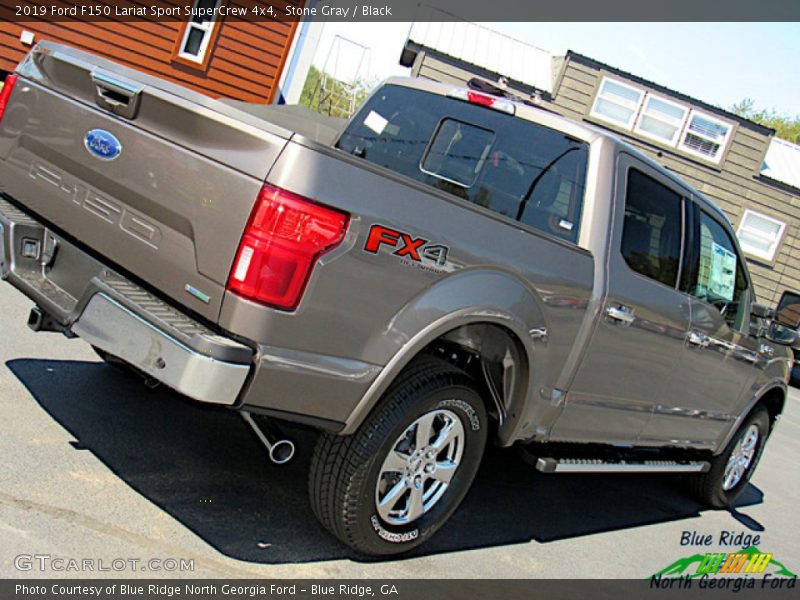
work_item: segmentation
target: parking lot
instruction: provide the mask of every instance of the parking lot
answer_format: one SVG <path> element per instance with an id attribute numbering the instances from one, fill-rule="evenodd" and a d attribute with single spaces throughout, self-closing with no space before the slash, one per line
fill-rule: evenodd
<path id="1" fill-rule="evenodd" d="M 306 472 L 315 436 L 310 431 L 288 429 L 299 448 L 297 459 L 285 467 L 273 466 L 244 422 L 232 411 L 199 406 L 163 390 L 147 391 L 135 376 L 102 364 L 87 344 L 55 334 L 33 334 L 25 325 L 30 303 L 7 285 L 0 285 L 0 407 L 2 468 L 0 478 L 0 577 L 166 576 L 171 577 L 379 577 L 645 578 L 688 554 L 726 550 L 716 543 L 723 531 L 761 536 L 758 547 L 795 572 L 800 571 L 800 485 L 800 393 L 793 389 L 784 415 L 736 512 L 709 512 L 688 497 L 677 479 L 662 476 L 538 475 L 511 450 L 491 450 L 463 507 L 428 545 L 403 560 L 361 561 L 327 534 L 312 516 L 306 490 Z M 685 531 L 714 537 L 710 550 L 680 544 Z M 52 558 L 75 559 L 95 572 L 54 570 Z M 97 572 L 116 560 L 123 559 L 126 568 Z M 193 568 L 172 570 L 181 560 Z"/>

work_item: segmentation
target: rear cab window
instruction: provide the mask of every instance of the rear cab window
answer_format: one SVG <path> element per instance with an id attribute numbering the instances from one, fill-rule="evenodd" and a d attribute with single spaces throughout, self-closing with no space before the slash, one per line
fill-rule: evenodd
<path id="1" fill-rule="evenodd" d="M 488 108 L 402 86 L 386 85 L 370 98 L 350 123 L 336 144 L 337 148 L 483 207 L 527 226 L 569 242 L 576 243 L 583 205 L 588 154 L 588 144 L 547 127 Z"/>

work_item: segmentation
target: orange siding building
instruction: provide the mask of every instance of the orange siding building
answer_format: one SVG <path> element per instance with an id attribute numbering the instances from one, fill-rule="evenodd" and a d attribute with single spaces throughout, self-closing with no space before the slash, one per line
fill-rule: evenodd
<path id="1" fill-rule="evenodd" d="M 35 41 L 50 40 L 91 52 L 150 74 L 168 79 L 214 97 L 225 97 L 257 103 L 270 103 L 275 98 L 281 73 L 288 57 L 298 23 L 267 20 L 249 20 L 230 16 L 215 20 L 204 19 L 164 20 L 141 18 L 134 21 L 111 17 L 93 22 L 36 20 L 12 21 L 13 8 L 0 2 L 0 71 L 12 71 L 32 46 L 21 41 L 22 32 L 32 32 Z M 303 6 L 303 0 L 282 0 L 275 3 L 275 9 L 282 11 L 285 4 Z M 219 6 L 219 0 L 196 0 L 195 6 Z M 252 2 L 242 0 L 227 3 L 232 6 L 251 6 Z M 174 0 L 165 0 L 163 4 L 169 6 L 185 6 Z M 112 6 L 122 4 L 111 0 L 104 3 Z M 58 4 L 70 5 L 72 0 L 64 0 Z M 104 0 L 97 0 L 93 4 L 102 4 Z"/>

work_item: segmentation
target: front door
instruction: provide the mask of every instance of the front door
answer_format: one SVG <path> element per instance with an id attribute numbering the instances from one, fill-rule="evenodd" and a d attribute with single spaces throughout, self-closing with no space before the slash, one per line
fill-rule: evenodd
<path id="1" fill-rule="evenodd" d="M 696 206 L 691 217 L 694 243 L 683 285 L 692 298 L 692 312 L 691 327 L 686 339 L 687 349 L 691 356 L 682 373 L 686 383 L 680 403 L 655 407 L 653 418 L 642 436 L 642 444 L 651 441 L 687 445 L 715 447 L 717 442 L 728 430 L 744 403 L 744 396 L 752 396 L 748 389 L 755 381 L 760 357 L 758 353 L 760 343 L 756 336 L 750 334 L 750 286 L 741 256 L 733 241 L 732 234 L 719 217 Z"/>

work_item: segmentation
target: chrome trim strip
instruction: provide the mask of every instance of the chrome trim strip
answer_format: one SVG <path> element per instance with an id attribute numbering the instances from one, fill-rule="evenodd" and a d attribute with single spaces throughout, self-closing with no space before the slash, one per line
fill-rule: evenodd
<path id="1" fill-rule="evenodd" d="M 204 402 L 226 405 L 234 405 L 250 371 L 250 365 L 222 362 L 194 351 L 102 293 L 94 295 L 79 318 L 71 327 L 72 332 L 91 344 L 125 361 L 187 397 Z"/>
<path id="2" fill-rule="evenodd" d="M 111 75 L 95 70 L 91 72 L 91 77 L 94 82 L 111 86 L 117 91 L 131 95 L 141 92 L 144 86 L 133 82 L 124 81 Z"/>
<path id="3" fill-rule="evenodd" d="M 660 404 L 656 404 L 653 410 L 654 415 L 662 415 L 698 419 L 702 419 L 727 422 L 733 420 L 734 416 L 730 414 L 721 412 L 714 412 L 705 410 L 680 407 L 666 407 Z"/>

